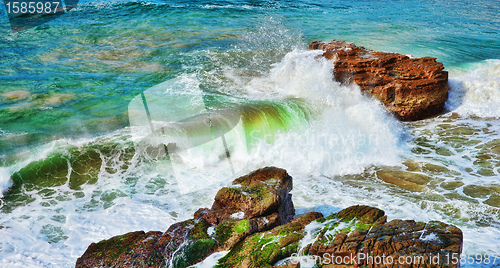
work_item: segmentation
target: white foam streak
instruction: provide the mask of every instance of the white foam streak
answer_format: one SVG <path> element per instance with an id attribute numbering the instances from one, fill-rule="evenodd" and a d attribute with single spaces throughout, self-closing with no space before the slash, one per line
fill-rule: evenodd
<path id="1" fill-rule="evenodd" d="M 211 268 L 215 266 L 217 264 L 218 260 L 225 256 L 230 251 L 219 251 L 221 252 L 217 252 L 210 255 L 204 260 L 203 261 L 189 267 L 204 268 Z"/>
<path id="2" fill-rule="evenodd" d="M 15 218 L 22 212 L 38 220 L 34 221 L 29 219 L 14 220 L 15 226 L 0 229 L 0 235 L 3 239 L 0 243 L 1 254 L 3 259 L 0 263 L 10 267 L 14 265 L 21 265 L 25 267 L 69 267 L 73 265 L 68 261 L 75 261 L 85 250 L 90 243 L 98 241 L 129 232 L 136 231 L 138 227 L 142 229 L 149 227 L 144 231 L 153 230 L 161 230 L 175 222 L 169 214 L 150 205 L 143 204 L 129 199 L 120 199 L 119 203 L 111 208 L 93 212 L 79 213 L 72 210 L 69 202 L 64 209 L 66 220 L 61 224 L 48 220 L 49 216 L 46 211 L 44 215 L 30 205 L 15 211 L 13 218 Z M 60 234 L 69 237 L 63 242 L 49 243 L 50 238 L 57 234 L 59 228 Z M 45 230 L 55 230 L 55 234 L 46 232 Z"/>

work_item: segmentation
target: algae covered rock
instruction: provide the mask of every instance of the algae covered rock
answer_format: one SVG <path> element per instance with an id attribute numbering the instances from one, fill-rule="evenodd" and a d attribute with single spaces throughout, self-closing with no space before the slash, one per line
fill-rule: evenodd
<path id="1" fill-rule="evenodd" d="M 460 255 L 463 238 L 461 230 L 454 226 L 436 221 L 425 223 L 412 220 L 401 220 L 397 219 L 387 222 L 387 217 L 381 209 L 365 206 L 352 206 L 334 214 L 311 223 L 312 227 L 307 225 L 310 237 L 315 237 L 314 241 L 302 246 L 303 250 L 298 254 L 304 256 L 314 256 L 314 260 L 317 264 L 340 265 L 346 265 L 358 267 L 457 267 L 458 263 L 453 258 Z"/>
<path id="2" fill-rule="evenodd" d="M 232 186 L 223 188 L 217 193 L 212 209 L 202 208 L 195 213 L 194 218 L 171 225 L 166 232 L 134 232 L 112 238 L 89 246 L 85 253 L 77 260 L 77 267 L 187 267 L 201 261 L 214 252 L 229 250 L 234 246 L 251 234 L 269 230 L 276 226 L 289 222 L 295 214 L 290 192 L 292 188 L 292 179 L 285 170 L 273 167 L 267 167 L 253 172 L 233 181 Z"/>
<path id="3" fill-rule="evenodd" d="M 216 241 L 209 236 L 208 233 L 209 224 L 203 219 L 191 219 L 171 225 L 167 231 L 160 237 L 157 243 L 162 250 L 166 266 L 171 267 L 186 267 L 202 260 L 212 253 L 215 249 Z"/>
<path id="4" fill-rule="evenodd" d="M 290 192 L 293 186 L 292 179 L 285 170 L 273 167 L 262 168 L 233 181 L 232 186 L 222 188 L 216 195 L 215 200 L 211 209 L 205 213 L 199 215 L 206 219 L 210 224 L 217 224 L 223 220 L 244 219 L 253 219 L 270 216 L 276 213 L 277 218 L 273 218 L 276 224 L 283 224 L 289 222 L 295 214 Z"/>
<path id="5" fill-rule="evenodd" d="M 270 231 L 266 232 L 253 234 L 237 245 L 226 255 L 220 259 L 216 267 L 220 268 L 241 267 L 269 267 L 280 260 L 286 258 L 299 251 L 300 242 L 306 234 L 304 230 L 305 226 L 313 221 L 322 217 L 322 213 L 311 212 L 289 223 L 276 227 Z"/>
<path id="6" fill-rule="evenodd" d="M 387 217 L 382 210 L 372 207 L 359 205 L 350 207 L 324 218 L 318 213 L 311 212 L 287 224 L 276 227 L 270 231 L 251 235 L 231 249 L 229 253 L 219 260 L 217 267 L 296 267 L 301 264 L 307 267 L 363 267 L 456 267 L 462 244 L 462 232 L 456 227 L 437 221 L 426 223 L 409 220 L 393 220 L 387 223 Z"/>

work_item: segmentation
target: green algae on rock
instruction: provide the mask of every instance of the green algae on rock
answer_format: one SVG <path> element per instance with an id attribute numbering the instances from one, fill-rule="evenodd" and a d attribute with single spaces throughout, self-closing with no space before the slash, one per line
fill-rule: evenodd
<path id="1" fill-rule="evenodd" d="M 192 219 L 171 225 L 165 233 L 147 238 L 150 243 L 147 248 L 152 251 L 143 251 L 144 246 L 137 241 L 144 236 L 144 232 L 135 232 L 115 237 L 97 244 L 91 244 L 85 253 L 77 261 L 77 267 L 111 266 L 116 267 L 144 267 L 144 261 L 148 261 L 148 267 L 187 267 L 201 261 L 214 252 L 229 250 L 250 235 L 257 232 L 267 231 L 276 226 L 286 223 L 292 219 L 295 213 L 291 199 L 292 179 L 285 170 L 273 167 L 267 167 L 253 172 L 233 181 L 233 186 L 223 188 L 217 193 L 212 209 L 202 208 L 197 211 Z M 120 246 L 123 240 L 128 241 L 126 245 Z M 130 259 L 137 259 L 141 262 L 131 262 Z"/>
<path id="2" fill-rule="evenodd" d="M 322 213 L 311 212 L 289 223 L 276 227 L 270 231 L 253 234 L 240 243 L 233 247 L 229 253 L 220 259 L 216 267 L 220 268 L 243 267 L 269 267 L 278 261 L 290 256 L 298 251 L 300 242 L 305 234 L 304 229 L 306 225 L 317 219 L 322 217 Z"/>

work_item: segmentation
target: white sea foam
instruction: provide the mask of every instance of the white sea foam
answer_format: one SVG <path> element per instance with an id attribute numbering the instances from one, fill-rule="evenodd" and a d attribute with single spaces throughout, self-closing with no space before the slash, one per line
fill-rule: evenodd
<path id="1" fill-rule="evenodd" d="M 500 231 L 496 226 L 479 227 L 470 220 L 475 216 L 470 214 L 475 211 L 481 215 L 488 215 L 487 211 L 480 212 L 481 208 L 488 210 L 486 205 L 471 207 L 470 202 L 460 201 L 430 201 L 424 200 L 416 193 L 406 193 L 392 189 L 378 183 L 376 178 L 364 176 L 360 179 L 335 180 L 325 177 L 294 176 L 293 201 L 298 213 L 305 213 L 311 211 L 321 211 L 326 216 L 336 212 L 343 208 L 359 204 L 376 207 L 385 211 L 389 221 L 395 219 L 401 219 L 427 222 L 432 220 L 436 220 L 456 225 L 462 230 L 464 235 L 463 254 L 473 256 L 478 253 L 498 254 L 498 245 L 500 241 Z M 441 206 L 445 206 L 447 211 L 462 211 L 463 218 L 457 219 L 449 216 L 437 209 Z M 498 217 L 493 208 L 491 217 Z"/>
<path id="2" fill-rule="evenodd" d="M 1 167 L 0 168 L 0 198 L 3 197 L 3 192 L 7 190 L 8 188 L 12 186 L 12 182 L 10 178 L 12 172 L 11 168 Z M 3 205 L 0 203 L 0 207 Z M 0 202 L 1 202 L 3 202 L 1 199 Z"/>
<path id="3" fill-rule="evenodd" d="M 243 219 L 245 214 L 245 213 L 241 211 L 242 212 L 237 212 L 232 214 L 231 217 L 231 218 L 236 219 Z"/>
<path id="4" fill-rule="evenodd" d="M 448 110 L 456 112 L 463 115 L 474 115 L 482 117 L 500 117 L 500 60 L 496 59 L 494 60 L 487 60 L 478 64 L 473 66 L 474 69 L 466 73 L 454 77 L 450 77 L 449 82 L 450 87 L 449 96 L 446 106 Z"/>
<path id="5" fill-rule="evenodd" d="M 11 213 L 0 213 L 0 267 L 73 267 L 77 257 L 82 255 L 88 244 L 128 232 L 140 230 L 148 231 L 152 230 L 165 231 L 172 223 L 192 217 L 194 207 L 209 206 L 214 193 L 184 195 L 155 186 L 154 183 L 162 183 L 157 178 L 162 172 L 162 166 L 155 167 L 142 164 L 133 159 L 130 168 L 109 173 L 106 168 L 101 169 L 97 183 L 83 185 L 81 191 L 71 190 L 67 184 L 57 187 L 51 187 L 46 190 L 54 190 L 53 194 L 46 196 L 35 191 L 28 192 L 35 200 L 25 205 L 16 207 Z M 60 140 L 38 149 L 36 153 L 21 162 L 25 165 L 30 162 L 45 158 L 49 152 L 63 152 L 67 146 L 83 146 L 92 141 L 83 140 Z M 125 163 L 119 159 L 120 150 L 103 158 L 105 166 L 110 169 L 122 167 Z M 126 129 L 103 138 L 102 142 L 119 142 L 127 133 Z M 116 148 L 126 148 L 126 144 L 122 144 Z M 110 196 L 117 193 L 123 193 L 114 198 Z M 131 185 L 131 179 L 136 180 Z M 113 164 L 112 159 L 118 162 Z M 6 174 L 10 176 L 10 170 Z"/>
<path id="6" fill-rule="evenodd" d="M 435 234 L 437 233 L 431 233 L 423 237 L 421 237 L 422 242 L 423 241 L 430 241 L 439 242 L 439 237 Z"/>
<path id="7" fill-rule="evenodd" d="M 251 162 L 257 166 L 268 165 L 274 165 L 282 167 L 296 174 L 306 174 L 310 176 L 331 176 L 358 173 L 371 165 L 395 165 L 399 163 L 400 156 L 404 149 L 400 141 L 402 130 L 397 121 L 386 112 L 378 101 L 372 99 L 362 95 L 357 85 L 343 86 L 333 80 L 333 63 L 325 59 L 316 57 L 322 52 L 314 51 L 301 51 L 295 50 L 286 55 L 282 61 L 274 66 L 269 76 L 252 80 L 245 88 L 250 96 L 257 97 L 279 99 L 303 99 L 316 117 L 310 120 L 307 129 L 278 134 L 274 144 L 261 143 L 255 152 L 250 153 L 254 157 Z"/>
<path id="8" fill-rule="evenodd" d="M 230 251 L 222 251 L 211 254 L 210 256 L 209 256 L 204 260 L 203 261 L 189 267 L 204 268 L 211 268 L 215 266 L 217 264 L 218 260 L 225 256 Z"/>

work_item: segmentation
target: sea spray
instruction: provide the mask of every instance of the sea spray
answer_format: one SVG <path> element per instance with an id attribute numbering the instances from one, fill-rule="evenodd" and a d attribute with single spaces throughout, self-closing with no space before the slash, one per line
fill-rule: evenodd
<path id="1" fill-rule="evenodd" d="M 315 176 L 332 176 L 358 173 L 371 165 L 397 165 L 401 154 L 404 150 L 400 139 L 402 130 L 397 121 L 387 113 L 377 101 L 362 94 L 356 85 L 345 86 L 333 80 L 333 65 L 330 61 L 316 57 L 323 52 L 315 51 L 304 51 L 294 50 L 285 56 L 283 60 L 275 65 L 268 76 L 254 79 L 244 88 L 251 97 L 278 99 L 285 101 L 302 100 L 302 110 L 308 111 L 308 120 L 306 127 L 302 126 L 287 132 L 279 132 L 273 144 L 261 143 L 254 153 L 250 154 L 256 166 L 264 164 L 270 164 L 286 168 L 292 172 L 298 172 Z"/>
<path id="2" fill-rule="evenodd" d="M 450 111 L 456 112 L 464 116 L 474 115 L 481 117 L 500 117 L 500 60 L 496 59 L 492 59 L 481 62 L 470 67 L 471 69 L 466 70 L 456 76 L 450 77 L 449 85 L 450 85 L 449 97 L 445 108 Z"/>
<path id="3" fill-rule="evenodd" d="M 12 186 L 12 182 L 10 179 L 11 174 L 13 173 L 11 169 L 11 168 L 4 167 L 0 167 L 0 198 L 4 197 L 3 196 L 3 192 L 7 190 L 8 188 Z M 3 200 L 0 200 L 0 209 L 3 205 Z"/>

